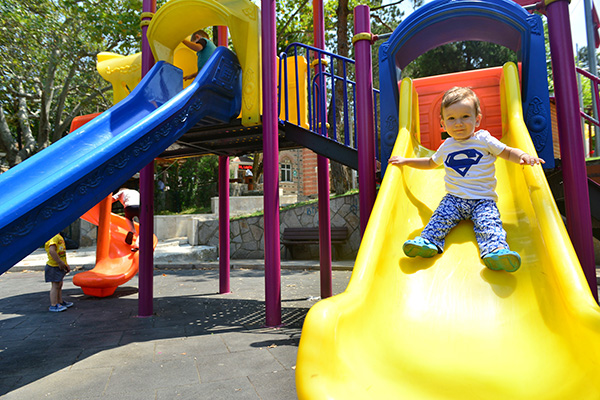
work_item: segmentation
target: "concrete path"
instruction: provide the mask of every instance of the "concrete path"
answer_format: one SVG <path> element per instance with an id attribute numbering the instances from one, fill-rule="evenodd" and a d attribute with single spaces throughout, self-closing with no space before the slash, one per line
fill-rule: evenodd
<path id="1" fill-rule="evenodd" d="M 63 291 L 65 298 L 76 304 L 62 313 L 49 313 L 48 284 L 44 282 L 43 271 L 34 269 L 8 272 L 0 276 L 0 399 L 120 399 L 296 399 L 294 379 L 295 360 L 303 320 L 309 308 L 317 301 L 319 294 L 319 271 L 282 269 L 282 317 L 284 326 L 277 329 L 264 327 L 264 274 L 261 270 L 238 268 L 231 272 L 231 294 L 218 295 L 218 271 L 194 269 L 156 270 L 154 282 L 154 317 L 138 318 L 137 277 L 118 289 L 113 296 L 101 299 L 86 296 L 72 282 L 72 273 L 66 277 Z M 351 271 L 333 271 L 334 294 L 342 292 L 348 283 Z"/>

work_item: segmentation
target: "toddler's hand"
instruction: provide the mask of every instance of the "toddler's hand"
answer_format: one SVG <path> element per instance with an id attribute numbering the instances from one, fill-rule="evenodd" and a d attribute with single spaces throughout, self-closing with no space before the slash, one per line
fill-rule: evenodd
<path id="1" fill-rule="evenodd" d="M 538 157 L 533 156 L 526 153 L 525 153 L 521 156 L 520 160 L 520 164 L 523 165 L 529 165 L 544 164 L 545 162 L 544 160 Z"/>
<path id="2" fill-rule="evenodd" d="M 62 263 L 62 259 L 61 262 L 59 264 L 59 269 L 63 271 L 68 273 L 70 272 L 70 268 L 68 264 L 63 262 Z"/>
<path id="3" fill-rule="evenodd" d="M 393 156 L 388 160 L 388 164 L 400 166 L 405 164 L 406 160 L 406 158 L 398 156 Z"/>

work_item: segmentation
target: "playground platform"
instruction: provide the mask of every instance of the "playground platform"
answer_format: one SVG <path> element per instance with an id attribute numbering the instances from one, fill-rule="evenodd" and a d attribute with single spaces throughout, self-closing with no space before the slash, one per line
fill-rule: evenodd
<path id="1" fill-rule="evenodd" d="M 116 290 L 113 296 L 100 299 L 84 295 L 79 287 L 72 285 L 73 272 L 66 277 L 63 292 L 66 299 L 76 304 L 62 313 L 48 313 L 48 284 L 44 282 L 42 262 L 35 252 L 17 266 L 0 276 L 0 399 L 174 399 L 296 399 L 294 376 L 297 350 L 303 321 L 308 309 L 317 302 L 320 291 L 318 261 L 282 261 L 282 327 L 277 329 L 264 327 L 264 276 L 262 260 L 231 260 L 231 294 L 218 295 L 218 263 L 212 262 L 168 265 L 157 259 L 154 282 L 154 317 L 138 318 L 138 276 Z M 345 289 L 351 274 L 352 261 L 333 262 L 333 294 L 339 294 Z M 67 251 L 70 266 L 89 268 L 87 263 L 93 263 L 94 248 Z"/>

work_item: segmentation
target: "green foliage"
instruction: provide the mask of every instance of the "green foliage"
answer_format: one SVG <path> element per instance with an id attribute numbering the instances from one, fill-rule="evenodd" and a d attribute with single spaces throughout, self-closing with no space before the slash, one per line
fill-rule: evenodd
<path id="1" fill-rule="evenodd" d="M 356 6 L 362 4 L 371 7 L 372 25 L 371 29 L 374 34 L 391 33 L 401 21 L 404 14 L 401 10 L 399 3 L 382 7 L 382 0 L 371 1 L 351 0 L 349 1 L 324 1 L 325 38 L 327 49 L 334 52 L 338 44 L 337 26 L 338 22 L 338 7 L 342 7 L 349 18 L 346 28 L 350 41 L 353 35 L 353 11 Z M 276 2 L 276 16 L 278 48 L 281 52 L 290 44 L 295 42 L 314 45 L 313 30 L 313 11 L 312 2 L 307 0 L 296 1 L 282 0 Z M 422 0 L 410 1 L 414 8 L 421 4 Z M 372 53 L 377 54 L 375 47 Z M 351 41 L 346 44 L 351 47 Z"/>
<path id="2" fill-rule="evenodd" d="M 578 74 L 578 78 L 580 83 L 580 95 L 582 99 L 583 108 L 588 115 L 593 115 L 592 89 L 590 80 L 582 75 Z M 580 48 L 576 56 L 576 65 L 581 68 L 589 71 L 589 61 L 588 56 L 587 47 L 583 46 L 585 47 Z M 600 64 L 600 59 L 597 54 L 597 65 Z"/>
<path id="3" fill-rule="evenodd" d="M 593 115 L 592 109 L 593 107 L 592 100 L 592 96 L 591 81 L 587 78 L 580 76 L 580 94 L 583 104 L 583 108 L 588 115 Z"/>
<path id="4" fill-rule="evenodd" d="M 111 96 L 103 96 L 109 85 L 97 74 L 95 66 L 97 52 L 110 51 L 126 54 L 138 51 L 140 38 L 139 19 L 142 0 L 114 0 L 92 1 L 60 0 L 3 0 L 0 5 L 0 109 L 4 111 L 8 130 L 14 143 L 21 145 L 23 133 L 30 129 L 38 150 L 65 135 L 73 116 L 95 112 L 103 111 L 111 105 Z M 26 102 L 25 113 L 18 114 L 19 100 Z M 7 134 L 2 142 L 10 141 Z"/>
<path id="5" fill-rule="evenodd" d="M 517 62 L 517 57 L 516 53 L 502 46 L 487 42 L 473 41 L 465 41 L 451 43 L 435 48 L 421 55 L 407 66 L 402 72 L 403 77 L 408 77 L 415 78 L 443 74 L 476 69 L 500 66 L 509 61 Z"/>
<path id="6" fill-rule="evenodd" d="M 169 164 L 161 164 L 156 167 L 157 180 L 162 181 L 165 185 L 164 191 L 159 184 L 155 185 L 155 193 L 157 200 L 155 207 L 158 212 L 190 213 L 199 210 L 210 210 L 211 197 L 217 196 L 218 156 L 202 156 L 173 161 Z"/>

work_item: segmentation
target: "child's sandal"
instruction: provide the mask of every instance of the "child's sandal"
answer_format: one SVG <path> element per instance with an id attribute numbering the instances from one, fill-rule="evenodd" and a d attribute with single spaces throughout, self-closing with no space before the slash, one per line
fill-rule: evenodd
<path id="1" fill-rule="evenodd" d="M 125 239 L 125 243 L 129 245 L 131 245 L 133 241 L 134 232 L 128 232 Z"/>
<path id="2" fill-rule="evenodd" d="M 514 272 L 520 268 L 521 262 L 521 258 L 519 254 L 513 251 L 506 249 L 500 249 L 488 254 L 483 257 L 483 261 L 487 268 L 497 271 L 502 270 L 509 272 Z"/>
<path id="3" fill-rule="evenodd" d="M 408 240 L 404 243 L 403 248 L 404 253 L 409 257 L 415 257 L 417 256 L 426 258 L 430 258 L 439 253 L 437 246 L 430 242 L 430 241 L 419 236 L 414 239 Z"/>

